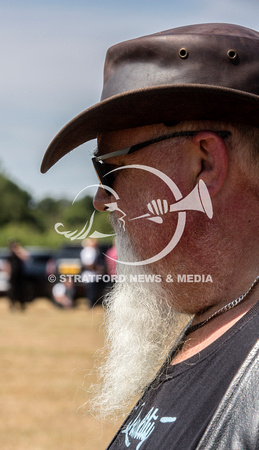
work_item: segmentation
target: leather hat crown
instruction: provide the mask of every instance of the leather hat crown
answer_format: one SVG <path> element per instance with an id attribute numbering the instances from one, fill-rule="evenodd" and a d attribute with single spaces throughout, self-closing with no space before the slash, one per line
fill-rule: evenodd
<path id="1" fill-rule="evenodd" d="M 85 142 L 95 138 L 99 132 L 125 129 L 157 123 L 171 123 L 186 120 L 218 120 L 251 125 L 259 128 L 259 32 L 238 25 L 224 24 L 201 24 L 177 28 L 120 43 L 110 48 L 107 53 L 104 69 L 104 83 L 101 101 L 83 112 L 67 124 L 52 141 L 45 154 L 40 171 L 45 172 L 67 153 Z"/>

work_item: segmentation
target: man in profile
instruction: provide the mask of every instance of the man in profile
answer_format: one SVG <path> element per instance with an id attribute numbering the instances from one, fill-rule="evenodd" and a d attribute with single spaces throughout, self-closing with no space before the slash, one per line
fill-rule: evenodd
<path id="1" fill-rule="evenodd" d="M 124 275 L 124 282 L 116 284 L 106 300 L 107 340 L 104 351 L 105 361 L 99 368 L 100 382 L 95 388 L 91 408 L 102 418 L 126 413 L 135 397 L 140 398 L 110 445 L 111 449 L 137 448 L 148 449 L 258 449 L 258 391 L 255 384 L 258 367 L 258 328 L 259 235 L 258 230 L 259 208 L 259 110 L 259 33 L 241 26 L 224 24 L 202 24 L 182 27 L 121 43 L 108 50 L 105 64 L 104 85 L 101 102 L 88 109 L 65 126 L 48 147 L 42 166 L 43 173 L 69 151 L 86 141 L 97 137 L 98 147 L 93 162 L 101 183 L 94 202 L 96 208 L 104 212 L 119 196 L 119 206 L 125 213 L 125 231 L 121 226 L 119 209 L 110 214 L 117 235 L 118 273 Z M 204 193 L 212 202 L 204 205 Z M 176 234 L 179 240 L 171 245 Z"/>

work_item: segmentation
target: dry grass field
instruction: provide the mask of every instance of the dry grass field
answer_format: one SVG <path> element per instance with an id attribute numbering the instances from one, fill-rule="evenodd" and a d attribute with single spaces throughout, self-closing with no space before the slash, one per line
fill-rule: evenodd
<path id="1" fill-rule="evenodd" d="M 93 365 L 93 354 L 103 345 L 103 335 L 100 328 L 103 318 L 103 311 L 101 305 L 92 310 L 88 309 L 85 303 L 81 303 L 76 310 L 63 310 L 56 308 L 45 299 L 40 299 L 30 304 L 25 312 L 15 311 L 10 313 L 7 300 L 0 297 L 0 328 L 1 332 L 0 349 L 1 359 L 0 382 L 0 450 L 104 450 L 119 425 L 104 425 L 98 422 L 89 415 L 81 413 L 78 409 L 86 400 L 86 390 L 94 379 L 90 372 Z"/>

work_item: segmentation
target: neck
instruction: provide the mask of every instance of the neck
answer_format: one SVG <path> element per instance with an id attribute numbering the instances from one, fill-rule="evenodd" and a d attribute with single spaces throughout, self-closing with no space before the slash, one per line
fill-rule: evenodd
<path id="1" fill-rule="evenodd" d="M 253 289 L 257 284 L 259 280 L 259 276 L 257 276 L 257 277 L 247 291 L 237 298 L 231 301 L 222 307 L 218 309 L 208 317 L 205 319 L 197 323 L 190 326 L 186 332 L 186 336 L 190 334 L 200 328 L 206 325 L 212 320 L 234 308 L 237 306 L 247 298 Z"/>
<path id="2" fill-rule="evenodd" d="M 257 286 L 259 282 L 259 276 L 256 276 L 253 282 L 249 284 L 247 283 L 245 289 L 240 296 L 240 290 L 238 295 L 235 299 L 236 291 L 234 291 L 234 294 L 225 295 L 224 300 L 216 303 L 211 306 L 204 309 L 197 313 L 194 318 L 193 325 L 199 322 L 208 321 L 237 306 L 242 302 L 246 301 L 250 298 L 257 298 L 258 294 L 257 293 Z"/>
<path id="3" fill-rule="evenodd" d="M 198 353 L 217 339 L 229 329 L 239 320 L 257 303 L 259 295 L 259 284 L 257 284 L 249 293 L 244 300 L 235 307 L 214 318 L 202 327 L 190 333 L 189 334 L 187 339 L 181 349 L 173 359 L 172 364 L 176 364 L 185 360 Z M 204 312 L 196 315 L 193 320 L 193 324 L 198 323 L 207 319 L 219 309 L 219 305 L 215 305 Z"/>

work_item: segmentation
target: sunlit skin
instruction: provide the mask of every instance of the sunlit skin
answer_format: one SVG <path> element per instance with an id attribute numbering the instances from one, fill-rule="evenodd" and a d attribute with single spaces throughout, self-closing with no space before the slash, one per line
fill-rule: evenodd
<path id="1" fill-rule="evenodd" d="M 114 185 L 116 191 L 121 199 L 119 205 L 123 205 L 123 209 L 127 215 L 127 225 L 126 223 L 127 232 L 137 234 L 145 227 L 146 231 L 154 233 L 161 235 L 162 227 L 145 219 L 134 221 L 129 220 L 147 212 L 147 203 L 154 199 L 163 198 L 167 199 L 169 203 L 174 203 L 175 200 L 171 192 L 165 184 L 156 176 L 144 170 L 134 169 L 130 168 L 116 172 L 116 179 Z M 174 148 L 171 144 L 170 150 L 164 152 L 163 158 L 158 159 L 156 155 L 158 144 L 154 144 L 148 148 L 140 151 L 131 155 L 123 156 L 110 159 L 109 163 L 121 166 L 136 164 L 153 167 L 155 167 L 164 173 L 169 172 L 172 174 L 173 164 L 170 162 L 171 168 L 170 172 L 166 163 L 166 158 L 169 153 L 173 161 Z M 176 218 L 171 215 L 170 220 L 175 222 Z M 101 189 L 98 194 L 103 194 Z M 111 197 L 105 200 L 111 201 Z M 164 142 L 164 147 L 167 145 Z M 120 145 L 126 145 L 123 143 Z"/>
<path id="2" fill-rule="evenodd" d="M 169 142 L 158 143 L 129 155 L 114 158 L 106 162 L 118 165 L 140 164 L 155 167 L 172 178 L 185 198 L 201 178 L 205 182 L 212 198 L 214 216 L 212 222 L 204 214 L 196 211 L 188 212 L 185 229 L 181 240 L 171 253 L 150 268 L 156 273 L 185 273 L 212 274 L 213 283 L 182 284 L 174 283 L 168 287 L 168 297 L 173 290 L 180 302 L 172 306 L 185 312 L 197 314 L 197 322 L 207 317 L 222 306 L 234 299 L 246 290 L 257 275 L 256 268 L 259 264 L 255 240 L 255 232 L 257 225 L 256 215 L 251 208 L 256 209 L 256 199 L 245 188 L 247 179 L 242 175 L 238 160 L 219 136 L 212 132 L 206 131 L 186 140 L 176 139 Z M 175 200 L 163 182 L 153 175 L 143 171 L 127 170 L 118 171 L 114 187 L 120 198 L 120 208 L 127 213 L 127 218 L 133 218 L 146 212 L 145 205 L 153 199 L 165 198 L 172 204 Z M 170 230 L 175 230 L 177 214 L 166 216 L 162 226 L 147 220 L 126 221 L 126 230 L 133 244 L 143 259 L 155 253 L 167 243 Z M 163 125 L 158 125 L 101 134 L 98 139 L 99 154 L 103 154 L 123 148 L 172 131 Z M 255 303 L 257 296 L 251 295 L 248 302 L 216 319 L 198 332 L 202 342 L 207 339 L 204 333 L 213 334 L 213 340 L 220 332 L 218 326 L 222 325 L 222 332 L 234 321 Z M 100 187 L 94 199 L 95 208 L 104 211 L 107 203 L 114 200 Z M 247 229 L 247 237 L 236 245 L 240 229 Z"/>
<path id="3" fill-rule="evenodd" d="M 126 219 L 126 232 L 133 236 L 136 249 L 141 249 L 141 257 L 145 259 L 162 250 L 165 245 L 171 238 L 177 224 L 177 214 L 169 214 L 163 217 L 163 224 L 157 224 L 146 219 L 131 221 L 129 220 L 148 212 L 147 205 L 151 200 L 166 199 L 169 204 L 173 204 L 175 199 L 172 193 L 165 183 L 156 176 L 143 170 L 131 169 L 117 171 L 114 187 L 120 198 L 118 205 L 127 215 Z M 156 168 L 171 178 L 179 188 L 183 196 L 187 195 L 195 184 L 195 179 L 189 181 L 189 171 L 188 156 L 192 147 L 187 148 L 186 152 L 182 152 L 179 147 L 180 139 L 175 139 L 171 141 L 154 144 L 131 155 L 120 156 L 106 161 L 119 166 L 138 164 Z M 104 153 L 125 147 L 158 136 L 169 133 L 169 129 L 161 125 L 160 126 L 146 127 L 137 130 L 117 133 L 107 133 L 99 137 L 98 144 L 99 152 Z M 95 199 L 95 208 L 105 210 L 105 204 L 115 200 L 111 197 L 107 196 L 103 189 L 99 189 Z M 143 246 L 143 229 L 145 229 L 145 246 Z M 118 218 L 122 213 L 115 212 Z M 177 170 L 180 165 L 181 171 Z"/>

